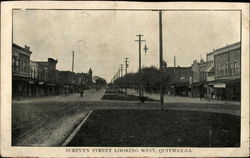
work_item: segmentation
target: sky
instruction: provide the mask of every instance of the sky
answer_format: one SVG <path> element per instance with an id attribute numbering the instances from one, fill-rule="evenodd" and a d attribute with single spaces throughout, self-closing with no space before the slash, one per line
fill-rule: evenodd
<path id="1" fill-rule="evenodd" d="M 147 44 L 148 50 L 146 54 L 142 51 L 142 66 L 155 66 L 159 67 L 159 13 L 151 11 L 101 11 L 71 10 L 14 10 L 13 15 L 13 42 L 23 47 L 25 45 L 29 46 L 32 52 L 31 60 L 36 61 L 47 61 L 48 58 L 58 59 L 57 70 L 71 71 L 72 67 L 72 51 L 75 52 L 74 72 L 88 72 L 90 67 L 93 71 L 93 75 L 103 77 L 109 82 L 124 61 L 125 56 L 129 58 L 129 63 L 128 72 L 137 72 L 139 64 L 138 61 L 139 57 L 138 42 L 134 41 L 138 39 L 137 34 L 143 34 L 142 39 L 147 41 L 142 43 L 142 48 Z M 165 11 L 163 15 L 163 59 L 167 62 L 167 66 L 174 66 L 174 56 L 176 56 L 176 64 L 180 66 L 191 66 L 194 60 L 205 59 L 207 53 L 226 45 L 240 41 L 240 11 Z"/>

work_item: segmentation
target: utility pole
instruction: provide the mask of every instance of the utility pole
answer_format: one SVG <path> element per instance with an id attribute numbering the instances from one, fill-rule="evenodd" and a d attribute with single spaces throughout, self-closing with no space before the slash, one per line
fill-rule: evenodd
<path id="1" fill-rule="evenodd" d="M 72 51 L 72 72 L 74 72 L 74 51 Z"/>
<path id="2" fill-rule="evenodd" d="M 123 64 L 120 64 L 121 76 L 122 78 L 123 74 Z"/>
<path id="3" fill-rule="evenodd" d="M 127 57 L 123 59 L 125 59 L 124 63 L 125 61 L 125 77 L 127 74 L 128 62 L 129 62 L 128 59 L 130 58 Z M 125 89 L 125 95 L 127 95 L 127 85 L 124 86 L 126 86 Z"/>
<path id="4" fill-rule="evenodd" d="M 125 76 L 127 74 L 128 62 L 129 62 L 128 59 L 130 58 L 127 57 L 123 59 L 125 59 L 124 63 L 125 61 Z"/>
<path id="5" fill-rule="evenodd" d="M 162 30 L 162 12 L 160 9 L 159 14 L 159 47 L 160 53 L 159 51 L 160 55 L 159 53 L 160 71 L 160 100 L 161 110 L 163 110 L 164 96 L 164 91 L 163 87 L 164 89 L 163 85 L 164 87 L 163 80 L 163 40 L 162 33 L 163 35 Z"/>
<path id="6" fill-rule="evenodd" d="M 122 78 L 123 75 L 123 64 L 120 64 L 120 74 Z M 123 84 L 122 86 L 122 81 L 120 81 L 120 89 L 122 93 L 122 88 Z"/>
<path id="7" fill-rule="evenodd" d="M 134 40 L 137 42 L 139 42 L 139 96 L 142 97 L 142 90 L 141 75 L 141 42 L 145 42 L 146 41 L 141 39 L 141 37 L 144 35 L 141 34 L 137 34 L 139 35 L 135 35 L 140 39 L 138 40 Z"/>

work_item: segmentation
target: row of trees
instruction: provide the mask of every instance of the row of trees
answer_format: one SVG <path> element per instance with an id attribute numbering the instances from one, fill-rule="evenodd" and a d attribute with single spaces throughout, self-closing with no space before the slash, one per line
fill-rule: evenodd
<path id="1" fill-rule="evenodd" d="M 114 85 L 119 87 L 126 88 L 124 87 L 131 88 L 135 88 L 135 89 L 139 88 L 139 83 L 141 82 L 145 91 L 148 92 L 158 92 L 160 87 L 160 73 L 158 69 L 154 66 L 150 66 L 152 67 L 146 67 L 142 68 L 141 73 L 140 75 L 139 72 L 133 73 L 129 73 L 122 77 L 121 77 L 114 81 Z M 164 83 L 167 84 L 168 84 L 170 80 L 170 76 L 166 73 L 164 73 Z"/>
<path id="2" fill-rule="evenodd" d="M 107 84 L 106 80 L 103 78 L 100 77 L 95 80 L 95 84 L 97 88 L 102 88 L 106 86 Z"/>

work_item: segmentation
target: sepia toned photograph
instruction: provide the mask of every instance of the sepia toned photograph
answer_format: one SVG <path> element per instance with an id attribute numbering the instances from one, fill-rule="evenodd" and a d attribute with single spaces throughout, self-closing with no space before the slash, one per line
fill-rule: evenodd
<path id="1" fill-rule="evenodd" d="M 5 52 L 10 54 L 10 84 L 10 147 L 60 147 L 63 152 L 77 154 L 90 152 L 123 154 L 130 153 L 158 154 L 179 153 L 192 153 L 194 148 L 224 148 L 229 149 L 242 147 L 242 106 L 248 106 L 243 99 L 242 83 L 243 69 L 243 54 L 249 54 L 248 50 L 242 50 L 242 43 L 243 39 L 242 30 L 242 9 L 229 9 L 163 8 L 151 7 L 83 8 L 62 8 L 16 7 L 11 9 L 11 35 L 10 52 Z"/>

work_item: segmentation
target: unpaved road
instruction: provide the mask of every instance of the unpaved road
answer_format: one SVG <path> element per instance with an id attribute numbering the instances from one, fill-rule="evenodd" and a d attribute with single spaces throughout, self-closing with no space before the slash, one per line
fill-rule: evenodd
<path id="1" fill-rule="evenodd" d="M 13 133 L 12 145 L 17 146 L 60 146 L 67 138 L 77 125 L 81 122 L 88 112 L 93 110 L 114 109 L 160 109 L 160 106 L 158 102 L 148 102 L 141 104 L 137 102 L 100 100 L 104 93 L 104 90 L 90 90 L 85 92 L 83 98 L 82 98 L 77 94 L 70 96 L 60 96 L 44 98 L 40 98 L 29 100 L 17 101 L 13 102 L 12 113 L 12 129 Z M 164 104 L 164 109 L 169 110 L 199 111 L 221 113 L 225 113 L 235 115 L 240 115 L 240 106 L 238 105 L 213 104 L 201 103 L 180 102 L 177 97 L 175 102 L 168 103 Z"/>
<path id="2" fill-rule="evenodd" d="M 104 93 L 104 90 L 90 90 L 85 92 L 83 98 L 82 98 L 77 94 L 70 96 L 60 96 L 44 98 L 39 98 L 31 100 L 14 101 L 12 107 L 12 145 L 23 146 L 58 146 L 63 143 L 63 142 L 89 111 L 89 107 L 82 103 L 79 102 L 90 101 L 96 101 L 100 100 Z"/>

